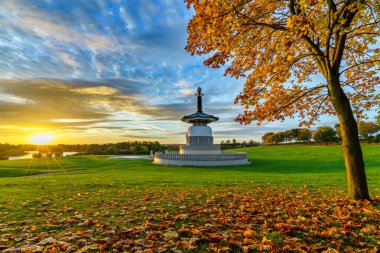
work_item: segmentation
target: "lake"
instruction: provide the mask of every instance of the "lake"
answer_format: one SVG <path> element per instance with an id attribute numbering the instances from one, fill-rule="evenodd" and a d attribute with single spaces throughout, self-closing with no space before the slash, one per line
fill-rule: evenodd
<path id="1" fill-rule="evenodd" d="M 38 153 L 38 151 L 25 151 L 29 153 L 28 154 L 19 156 L 9 156 L 9 160 L 25 159 L 29 159 L 33 157 L 31 156 L 36 153 Z M 77 152 L 63 152 L 63 156 L 68 156 L 73 155 L 79 153 Z"/>
<path id="2" fill-rule="evenodd" d="M 115 156 L 107 158 L 109 159 L 122 159 L 137 160 L 141 159 L 146 160 L 153 160 L 153 156 L 146 156 L 140 155 L 142 156 L 134 155 L 129 155 L 125 156 Z"/>

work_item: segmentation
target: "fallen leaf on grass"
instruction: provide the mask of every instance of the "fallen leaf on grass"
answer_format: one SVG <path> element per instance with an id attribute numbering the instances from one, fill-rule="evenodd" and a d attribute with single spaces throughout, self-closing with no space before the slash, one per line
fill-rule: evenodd
<path id="1" fill-rule="evenodd" d="M 179 236 L 177 232 L 175 231 L 169 231 L 165 233 L 164 232 L 164 236 L 167 238 L 177 238 Z"/>
<path id="2" fill-rule="evenodd" d="M 75 234 L 79 236 L 81 236 L 85 234 L 85 232 L 81 230 L 78 230 L 78 232 L 77 230 Z"/>

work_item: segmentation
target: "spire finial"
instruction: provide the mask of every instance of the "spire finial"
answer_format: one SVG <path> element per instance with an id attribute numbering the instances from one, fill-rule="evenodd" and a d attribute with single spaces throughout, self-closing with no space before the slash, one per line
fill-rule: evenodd
<path id="1" fill-rule="evenodd" d="M 196 96 L 201 96 L 204 94 L 201 93 L 202 91 L 201 87 L 198 87 L 197 91 Z"/>
<path id="2" fill-rule="evenodd" d="M 195 95 L 197 96 L 197 111 L 198 113 L 202 113 L 203 112 L 202 109 L 202 96 L 203 96 L 201 87 L 198 87 L 197 92 Z"/>

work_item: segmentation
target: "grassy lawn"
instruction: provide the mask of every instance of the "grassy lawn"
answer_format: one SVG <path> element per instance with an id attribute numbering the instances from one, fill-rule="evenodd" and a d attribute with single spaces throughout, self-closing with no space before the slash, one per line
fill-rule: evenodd
<path id="1" fill-rule="evenodd" d="M 9 161 L 0 161 L 0 251 L 14 249 L 21 251 L 89 251 L 157 251 L 168 252 L 172 250 L 189 251 L 242 252 L 303 250 L 307 252 L 318 252 L 329 249 L 342 250 L 366 250 L 375 252 L 380 242 L 376 239 L 380 234 L 379 217 L 380 173 L 380 145 L 363 145 L 369 191 L 375 202 L 352 202 L 344 199 L 346 192 L 346 175 L 340 146 L 324 146 L 284 145 L 238 149 L 249 153 L 252 164 L 247 166 L 210 168 L 157 166 L 146 160 L 113 160 L 103 156 L 52 158 Z"/>

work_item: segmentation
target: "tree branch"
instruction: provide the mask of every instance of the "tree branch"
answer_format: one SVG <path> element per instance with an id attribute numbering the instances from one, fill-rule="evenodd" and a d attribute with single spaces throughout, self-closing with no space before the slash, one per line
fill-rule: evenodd
<path id="1" fill-rule="evenodd" d="M 375 35 L 380 36 L 380 32 L 360 32 L 362 33 L 357 33 L 350 36 L 347 36 L 347 40 L 361 35 Z"/>
<path id="2" fill-rule="evenodd" d="M 375 14 L 374 13 L 372 8 L 370 7 L 372 6 L 370 6 L 366 3 L 363 4 L 368 7 L 370 11 L 374 21 L 375 21 L 375 22 L 374 22 L 379 28 L 378 23 L 379 22 L 376 22 L 377 21 L 376 18 Z"/>
<path id="3" fill-rule="evenodd" d="M 317 109 L 313 115 L 311 117 L 310 122 L 311 122 L 317 119 L 318 118 L 318 114 L 320 110 L 321 109 L 323 104 L 329 96 L 328 95 L 324 95 L 324 97 L 322 101 L 320 103 Z"/>
<path id="4" fill-rule="evenodd" d="M 375 60 L 371 61 L 361 62 L 353 65 L 349 67 L 348 67 L 339 73 L 340 74 L 344 73 L 345 72 L 350 69 L 366 64 L 374 63 L 379 62 L 380 62 L 380 60 Z"/>
<path id="5" fill-rule="evenodd" d="M 287 30 L 286 26 L 283 26 L 283 24 L 277 24 L 275 23 L 271 24 L 260 22 L 258 22 L 253 19 L 245 14 L 241 13 L 237 11 L 236 10 L 236 14 L 242 16 L 251 21 L 251 24 L 254 26 L 262 26 L 271 28 L 275 30 L 280 30 L 285 31 Z"/>
<path id="6" fill-rule="evenodd" d="M 378 20 L 372 23 L 369 23 L 358 26 L 354 28 L 347 32 L 347 34 L 349 34 L 357 30 L 358 29 L 359 29 L 369 26 L 376 25 L 376 27 L 379 23 L 380 25 L 380 20 Z"/>
<path id="7" fill-rule="evenodd" d="M 339 67 L 340 67 L 343 56 L 343 54 L 347 37 L 347 32 L 344 32 L 340 35 L 338 35 L 335 50 L 333 56 L 333 61 L 332 68 L 337 72 L 339 71 Z M 342 13 L 342 19 L 346 21 L 342 24 L 343 29 L 349 27 L 356 14 L 358 11 L 358 9 L 355 9 L 352 13 L 351 11 L 348 7 L 352 4 L 358 3 L 356 1 L 352 0 L 351 0 L 347 2 L 343 8 L 344 9 Z"/>
<path id="8" fill-rule="evenodd" d="M 285 104 L 286 105 L 281 106 L 275 110 L 275 113 L 279 113 L 283 111 L 286 108 L 290 106 L 299 100 L 304 97 L 311 92 L 317 89 L 319 89 L 327 87 L 327 85 L 320 85 L 322 86 L 317 86 L 309 89 L 303 90 L 298 92 L 291 97 L 295 98 L 289 103 Z M 301 93 L 304 92 L 306 92 L 299 96 L 296 96 Z"/>
<path id="9" fill-rule="evenodd" d="M 301 38 L 306 44 L 310 51 L 317 55 L 314 58 L 318 67 L 320 71 L 325 77 L 326 79 L 328 78 L 328 74 L 326 62 L 322 59 L 319 57 L 325 57 L 325 56 L 320 48 L 313 42 L 311 38 L 305 35 L 302 35 Z M 289 0 L 289 8 L 292 15 L 296 15 L 300 14 L 300 10 L 296 5 L 295 0 Z"/>
<path id="10" fill-rule="evenodd" d="M 304 35 L 301 36 L 301 37 L 306 43 L 306 44 L 310 51 L 314 53 L 315 55 L 314 59 L 316 60 L 316 63 L 319 69 L 326 79 L 328 78 L 328 74 L 326 62 L 322 59 L 320 58 L 326 58 L 322 51 L 308 36 Z"/>
<path id="11" fill-rule="evenodd" d="M 308 54 L 297 58 L 297 59 L 290 64 L 289 63 L 288 68 L 286 68 L 278 72 L 274 73 L 270 78 L 263 86 L 259 91 L 254 94 L 257 95 L 263 91 L 272 81 L 278 75 L 288 71 L 294 66 L 294 64 L 303 59 L 309 56 L 313 56 L 316 54 Z M 317 88 L 322 87 L 328 87 L 326 86 L 320 86 Z"/>

